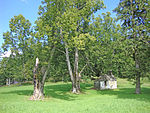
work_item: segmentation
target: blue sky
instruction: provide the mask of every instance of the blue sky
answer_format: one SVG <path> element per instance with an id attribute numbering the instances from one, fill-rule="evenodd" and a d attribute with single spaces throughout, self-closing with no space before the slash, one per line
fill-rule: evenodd
<path id="1" fill-rule="evenodd" d="M 3 42 L 3 32 L 7 32 L 5 31 L 9 30 L 9 22 L 12 17 L 21 14 L 32 23 L 33 26 L 35 20 L 36 20 L 38 16 L 37 12 L 38 14 L 38 8 L 41 3 L 41 0 L 0 0 L 0 48 Z M 107 8 L 104 10 L 99 11 L 95 14 L 97 15 L 103 12 L 104 12 L 104 13 L 108 11 L 111 12 L 113 17 L 115 16 L 115 13 L 112 12 L 113 9 L 116 8 L 119 3 L 120 0 L 104 0 L 104 4 L 105 4 Z"/>

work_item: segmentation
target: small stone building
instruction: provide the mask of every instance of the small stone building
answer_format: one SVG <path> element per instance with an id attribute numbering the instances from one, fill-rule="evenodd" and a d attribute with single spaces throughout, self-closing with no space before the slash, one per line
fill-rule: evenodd
<path id="1" fill-rule="evenodd" d="M 94 88 L 97 89 L 101 90 L 106 89 L 116 89 L 117 87 L 117 81 L 113 75 L 105 75 L 107 74 L 104 75 L 99 77 L 99 79 L 96 79 L 94 82 Z"/>

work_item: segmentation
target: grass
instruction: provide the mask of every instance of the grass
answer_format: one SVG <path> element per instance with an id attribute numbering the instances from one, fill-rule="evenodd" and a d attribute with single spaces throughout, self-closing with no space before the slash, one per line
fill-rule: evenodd
<path id="1" fill-rule="evenodd" d="M 45 94 L 46 98 L 42 101 L 30 101 L 29 98 L 32 94 L 33 90 L 33 86 L 31 85 L 0 87 L 0 113 L 150 113 L 150 82 L 143 83 L 142 86 L 142 94 L 138 95 L 134 94 L 135 89 L 133 84 L 123 79 L 118 79 L 118 89 L 112 90 L 107 90 L 99 91 L 91 89 L 94 85 L 91 83 L 83 83 L 81 84 L 82 92 L 81 94 L 77 95 L 70 93 L 71 85 L 70 83 L 46 83 L 45 90 Z"/>

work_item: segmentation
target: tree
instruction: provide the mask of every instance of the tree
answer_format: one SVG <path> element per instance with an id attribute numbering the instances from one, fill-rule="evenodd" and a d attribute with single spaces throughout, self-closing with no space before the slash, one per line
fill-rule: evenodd
<path id="1" fill-rule="evenodd" d="M 66 10 L 60 19 L 61 23 L 59 25 L 62 30 L 61 32 L 60 32 L 65 46 L 66 55 L 66 59 L 68 67 L 68 70 L 71 78 L 72 84 L 72 92 L 75 93 L 79 93 L 80 91 L 80 85 L 79 66 L 79 51 L 84 50 L 85 46 L 87 46 L 89 40 L 94 41 L 95 39 L 94 37 L 89 35 L 88 33 L 84 31 L 86 29 L 82 29 L 86 26 L 83 24 L 91 22 L 89 20 L 89 19 L 92 14 L 99 9 L 103 8 L 103 3 L 104 2 L 95 0 L 95 1 L 88 0 L 84 1 L 83 0 L 81 1 L 71 1 L 69 5 L 69 7 L 70 7 L 71 4 L 71 8 L 69 8 L 67 7 L 66 6 Z M 69 52 L 68 48 L 74 49 L 74 69 L 73 71 L 72 67 L 69 56 Z"/>
<path id="2" fill-rule="evenodd" d="M 11 19 L 9 23 L 10 31 L 8 31 L 5 33 L 3 33 L 3 37 L 4 41 L 2 48 L 5 50 L 3 51 L 9 51 L 7 50 L 11 51 L 11 55 L 13 60 L 16 60 L 16 62 L 15 62 L 17 66 L 15 66 L 17 67 L 13 69 L 15 70 L 16 68 L 16 72 L 21 72 L 18 74 L 22 80 L 25 80 L 27 75 L 26 76 L 25 69 L 25 64 L 28 58 L 29 54 L 28 54 L 30 50 L 29 47 L 30 46 L 29 44 L 31 29 L 31 24 L 28 19 L 27 21 L 21 14 L 17 16 L 15 16 Z M 14 68 L 15 65 L 11 64 Z M 7 58 L 10 59 L 12 58 Z"/>
<path id="3" fill-rule="evenodd" d="M 90 34 L 97 38 L 95 42 L 94 42 L 93 46 L 89 47 L 86 52 L 86 56 L 88 60 L 89 64 L 88 62 L 91 71 L 91 75 L 95 76 L 99 76 L 98 77 L 108 73 L 110 71 L 111 71 L 116 75 L 118 75 L 118 68 L 121 62 L 119 55 L 120 53 L 118 52 L 120 48 L 118 44 L 122 38 L 121 33 L 121 27 L 120 25 L 116 23 L 116 19 L 111 17 L 110 11 L 105 14 L 106 13 L 102 13 L 102 16 L 94 17 L 94 15 L 92 19 L 93 23 L 90 24 L 90 28 L 89 30 Z"/>
<path id="4" fill-rule="evenodd" d="M 123 42 L 127 44 L 126 45 L 127 54 L 132 58 L 133 58 L 134 64 L 135 64 L 133 68 L 132 66 L 133 71 L 132 74 L 132 78 L 135 78 L 136 82 L 136 89 L 135 93 L 137 94 L 141 93 L 140 82 L 140 78 L 146 74 L 144 73 L 147 73 L 149 69 L 147 67 L 149 64 L 149 51 L 148 53 L 149 45 L 149 40 L 148 42 L 149 36 L 149 32 L 148 34 L 149 29 L 149 25 L 148 21 L 149 15 L 149 10 L 148 5 L 149 7 L 149 1 L 147 0 L 121 0 L 118 6 L 114 11 L 117 12 L 118 19 L 122 21 L 122 26 L 124 30 L 126 33 L 126 40 Z"/>
<path id="5" fill-rule="evenodd" d="M 46 4 L 40 7 L 40 13 L 44 21 L 45 20 L 50 26 L 50 23 L 52 24 L 51 26 L 56 26 L 54 30 L 53 28 L 54 33 L 58 33 L 60 34 L 57 38 L 56 40 L 59 39 L 59 42 L 64 45 L 66 57 L 67 64 L 69 73 L 72 83 L 72 92 L 75 93 L 79 93 L 80 91 L 80 86 L 79 67 L 79 50 L 83 50 L 85 46 L 87 43 L 87 39 L 91 40 L 95 39 L 91 36 L 86 32 L 85 33 L 83 28 L 86 21 L 86 23 L 90 23 L 89 19 L 92 14 L 103 7 L 103 2 L 98 0 L 62 0 L 64 1 L 60 0 L 55 1 L 51 0 L 53 1 L 44 1 L 43 4 Z M 74 62 L 70 60 L 69 50 L 70 51 L 74 52 Z M 73 71 L 72 66 L 74 66 L 74 70 Z"/>

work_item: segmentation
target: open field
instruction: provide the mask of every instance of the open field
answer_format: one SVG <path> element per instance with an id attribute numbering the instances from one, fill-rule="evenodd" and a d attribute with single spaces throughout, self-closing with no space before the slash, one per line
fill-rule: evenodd
<path id="1" fill-rule="evenodd" d="M 120 79 L 118 81 L 118 89 L 112 90 L 107 90 L 99 91 L 91 89 L 94 85 L 91 83 L 82 83 L 81 86 L 82 90 L 82 94 L 77 95 L 73 94 L 70 93 L 71 85 L 70 83 L 46 83 L 45 90 L 46 98 L 42 101 L 30 101 L 29 98 L 31 94 L 32 96 L 33 87 L 32 85 L 16 86 L 8 86 L 0 87 L 0 113 L 150 113 L 150 82 L 148 81 L 144 82 L 142 85 L 142 94 L 138 95 L 134 95 L 134 87 L 136 87 L 126 80 Z"/>

